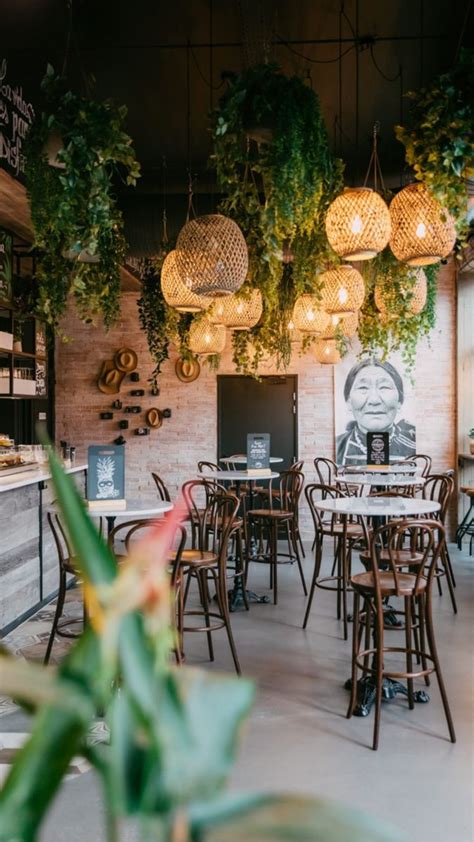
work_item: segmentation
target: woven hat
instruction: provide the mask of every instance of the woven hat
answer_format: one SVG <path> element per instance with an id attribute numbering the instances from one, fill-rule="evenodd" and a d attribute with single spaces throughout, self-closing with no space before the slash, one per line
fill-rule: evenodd
<path id="1" fill-rule="evenodd" d="M 161 427 L 163 419 L 162 412 L 158 408 L 155 407 L 148 409 L 145 416 L 148 426 L 152 428 L 157 428 Z"/>
<path id="2" fill-rule="evenodd" d="M 121 348 L 114 354 L 114 363 L 117 369 L 126 373 L 129 373 L 135 370 L 137 366 L 137 354 L 132 349 L 126 348 Z"/>
<path id="3" fill-rule="evenodd" d="M 103 362 L 99 375 L 97 384 L 100 391 L 105 394 L 117 394 L 120 390 L 121 384 L 126 373 L 116 368 L 113 360 L 107 360 Z"/>
<path id="4" fill-rule="evenodd" d="M 190 383 L 194 381 L 199 377 L 201 369 L 198 359 L 193 358 L 177 358 L 175 365 L 175 369 L 176 375 L 181 382 Z"/>

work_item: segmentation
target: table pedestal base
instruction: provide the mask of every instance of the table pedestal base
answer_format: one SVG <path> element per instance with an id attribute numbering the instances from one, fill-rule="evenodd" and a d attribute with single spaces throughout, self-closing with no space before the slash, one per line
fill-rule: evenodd
<path id="1" fill-rule="evenodd" d="M 243 608 L 245 608 L 245 604 L 242 589 L 238 588 L 228 591 L 229 601 L 229 608 L 230 612 L 234 612 Z M 246 593 L 248 603 L 266 604 L 270 603 L 270 597 L 267 595 L 259 595 L 253 591 L 247 590 Z"/>
<path id="2" fill-rule="evenodd" d="M 368 716 L 375 702 L 376 694 L 375 679 L 370 675 L 366 675 L 357 682 L 357 701 L 353 713 L 354 716 L 364 717 Z M 398 695 L 403 695 L 408 698 L 408 690 L 405 685 L 397 681 L 385 677 L 382 684 L 382 701 L 388 701 L 394 698 Z M 431 701 L 429 696 L 425 691 L 421 690 L 413 693 L 414 702 L 423 704 Z M 351 680 L 349 677 L 343 686 L 347 690 L 351 691 Z"/>

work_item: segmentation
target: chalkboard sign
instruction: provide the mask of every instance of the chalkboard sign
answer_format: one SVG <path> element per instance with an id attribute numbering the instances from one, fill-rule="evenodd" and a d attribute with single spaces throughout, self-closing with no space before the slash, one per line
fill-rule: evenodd
<path id="1" fill-rule="evenodd" d="M 96 509 L 119 508 L 125 508 L 125 487 L 124 450 L 122 446 L 112 445 L 93 445 L 88 448 L 87 496 L 90 508 Z"/>
<path id="2" fill-rule="evenodd" d="M 254 472 L 263 473 L 270 472 L 270 434 L 266 433 L 261 434 L 249 433 L 247 436 L 247 471 L 250 473 Z"/>
<path id="3" fill-rule="evenodd" d="M 23 145 L 29 129 L 33 123 L 35 114 L 33 104 L 24 96 L 23 87 L 10 78 L 7 61 L 4 57 L 0 62 L 0 166 L 8 171 L 16 178 L 20 177 L 24 174 L 25 160 L 23 149 Z"/>
<path id="4" fill-rule="evenodd" d="M 367 464 L 373 466 L 384 466 L 389 465 L 389 432 L 367 432 Z"/>

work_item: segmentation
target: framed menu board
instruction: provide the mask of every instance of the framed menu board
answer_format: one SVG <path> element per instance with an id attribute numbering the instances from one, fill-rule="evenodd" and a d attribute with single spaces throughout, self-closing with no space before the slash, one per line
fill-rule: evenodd
<path id="1" fill-rule="evenodd" d="M 114 508 L 125 508 L 125 460 L 124 447 L 117 445 L 92 445 L 88 449 L 87 499 L 90 509 L 108 509 L 112 503 Z"/>
<path id="2" fill-rule="evenodd" d="M 389 460 L 390 455 L 389 432 L 367 432 L 367 464 L 373 466 L 384 466 L 389 465 L 390 459 Z"/>
<path id="3" fill-rule="evenodd" d="M 270 473 L 270 434 L 266 433 L 249 433 L 247 436 L 247 469 L 248 473 L 256 472 L 261 473 Z"/>

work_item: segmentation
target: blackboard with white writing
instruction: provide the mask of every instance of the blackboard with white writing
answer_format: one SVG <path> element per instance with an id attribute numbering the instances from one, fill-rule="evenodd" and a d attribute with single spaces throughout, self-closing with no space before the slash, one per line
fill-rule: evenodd
<path id="1" fill-rule="evenodd" d="M 367 461 L 368 465 L 388 465 L 390 452 L 389 442 L 389 432 L 367 432 Z"/>
<path id="2" fill-rule="evenodd" d="M 114 504 L 118 500 L 125 498 L 125 484 L 124 447 L 117 445 L 92 445 L 88 449 L 87 497 L 89 501 L 108 501 Z"/>
<path id="3" fill-rule="evenodd" d="M 251 433 L 247 435 L 247 471 L 264 469 L 269 469 L 270 463 L 270 434 L 266 433 Z"/>
<path id="4" fill-rule="evenodd" d="M 32 104 L 26 97 L 23 91 L 22 85 L 10 77 L 7 59 L 3 57 L 0 61 L 0 166 L 16 178 L 20 178 L 24 172 L 25 159 L 24 158 L 23 145 L 29 129 L 34 121 L 35 112 Z"/>

